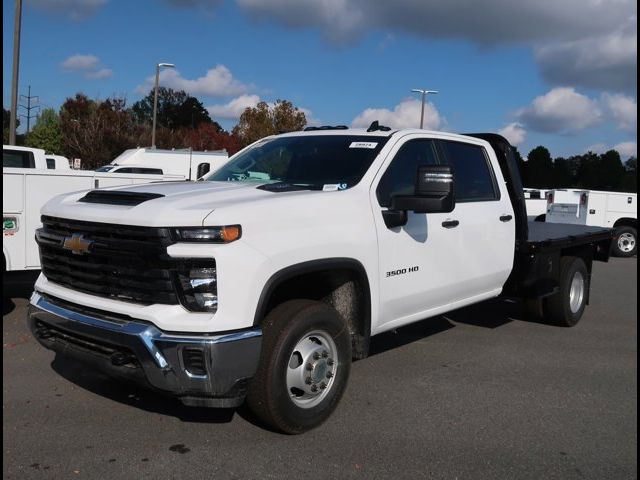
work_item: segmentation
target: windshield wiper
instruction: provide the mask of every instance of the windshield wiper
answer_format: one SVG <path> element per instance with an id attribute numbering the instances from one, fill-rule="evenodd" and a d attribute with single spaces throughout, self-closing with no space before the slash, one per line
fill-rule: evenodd
<path id="1" fill-rule="evenodd" d="M 283 182 L 275 182 L 261 185 L 257 187 L 259 189 L 272 192 L 287 192 L 291 191 L 314 190 L 319 190 L 322 188 L 317 185 Z"/>

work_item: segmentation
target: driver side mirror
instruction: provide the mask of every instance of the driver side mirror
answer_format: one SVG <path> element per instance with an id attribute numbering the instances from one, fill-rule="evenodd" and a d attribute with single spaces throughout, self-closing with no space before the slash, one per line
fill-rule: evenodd
<path id="1" fill-rule="evenodd" d="M 405 225 L 407 220 L 407 212 L 412 211 L 416 213 L 447 213 L 453 211 L 455 207 L 454 176 L 451 166 L 445 165 L 419 166 L 417 174 L 414 195 L 396 195 L 392 197 L 389 210 L 383 212 L 384 221 L 388 228 Z"/>

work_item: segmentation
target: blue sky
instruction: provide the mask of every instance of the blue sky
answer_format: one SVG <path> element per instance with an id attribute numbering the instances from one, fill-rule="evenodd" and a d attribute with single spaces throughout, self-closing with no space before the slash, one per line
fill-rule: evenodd
<path id="1" fill-rule="evenodd" d="M 419 125 L 420 103 L 412 88 L 439 89 L 427 106 L 424 123 L 429 128 L 453 131 L 501 131 L 525 154 L 539 144 L 547 146 L 555 157 L 617 147 L 625 157 L 637 154 L 637 6 L 631 0 L 521 0 L 517 2 L 453 0 L 328 0 L 324 1 L 292 0 L 24 0 L 19 91 L 26 95 L 29 84 L 43 107 L 58 107 L 77 91 L 99 99 L 125 96 L 131 104 L 149 91 L 157 62 L 174 62 L 177 68 L 162 71 L 161 85 L 185 90 L 200 99 L 217 121 L 230 130 L 243 108 L 262 100 L 288 99 L 304 110 L 311 123 L 362 126 L 375 119 L 397 128 Z M 3 105 L 9 107 L 14 1 L 3 0 Z"/>

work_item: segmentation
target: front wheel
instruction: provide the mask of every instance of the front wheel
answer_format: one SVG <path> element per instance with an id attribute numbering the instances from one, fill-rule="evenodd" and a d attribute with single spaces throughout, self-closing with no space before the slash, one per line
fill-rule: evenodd
<path id="1" fill-rule="evenodd" d="M 637 252 L 637 230 L 632 227 L 625 226 L 623 227 L 619 227 L 615 229 L 615 240 L 612 246 L 612 252 L 615 256 L 622 257 L 629 257 L 634 256 Z"/>
<path id="2" fill-rule="evenodd" d="M 589 290 L 589 276 L 585 262 L 580 257 L 561 257 L 559 291 L 553 295 L 544 300 L 545 313 L 549 319 L 560 326 L 571 327 L 577 324 L 582 316 L 585 309 Z"/>
<path id="3" fill-rule="evenodd" d="M 334 309 L 324 303 L 306 300 L 293 300 L 281 304 L 268 314 L 263 323 L 263 341 L 260 363 L 256 374 L 250 382 L 247 397 L 248 406 L 257 417 L 270 426 L 285 433 L 296 434 L 312 429 L 327 419 L 336 407 L 346 387 L 351 363 L 351 344 L 349 331 L 344 321 Z"/>

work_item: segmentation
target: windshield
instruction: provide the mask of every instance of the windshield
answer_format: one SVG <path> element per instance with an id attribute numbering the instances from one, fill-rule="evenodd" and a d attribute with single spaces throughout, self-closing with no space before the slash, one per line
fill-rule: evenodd
<path id="1" fill-rule="evenodd" d="M 107 172 L 113 169 L 115 167 L 111 166 L 104 166 L 94 170 L 97 172 Z"/>
<path id="2" fill-rule="evenodd" d="M 327 190 L 342 190 L 353 186 L 358 183 L 389 138 L 387 137 L 336 135 L 308 135 L 276 138 L 265 140 L 238 155 L 223 167 L 205 179 L 209 181 L 235 181 L 296 186 Z"/>

